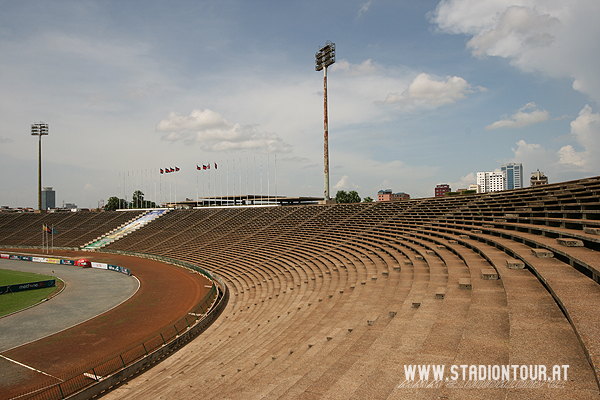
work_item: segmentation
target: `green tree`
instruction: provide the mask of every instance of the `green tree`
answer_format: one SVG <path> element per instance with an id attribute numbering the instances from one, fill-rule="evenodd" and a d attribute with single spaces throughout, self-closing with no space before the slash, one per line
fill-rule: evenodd
<path id="1" fill-rule="evenodd" d="M 337 204 L 343 203 L 347 203 L 348 198 L 348 194 L 347 192 L 343 190 L 339 190 L 336 195 L 335 199 Z"/>
<path id="2" fill-rule="evenodd" d="M 364 202 L 373 202 L 373 199 L 370 197 L 368 196 L 364 198 L 363 201 Z"/>
<path id="3" fill-rule="evenodd" d="M 135 208 L 142 208 L 144 200 L 144 194 L 141 190 L 137 190 L 133 192 L 132 199 L 132 207 Z"/>
<path id="4" fill-rule="evenodd" d="M 124 199 L 120 199 L 114 196 L 109 198 L 104 208 L 107 211 L 114 211 L 118 209 L 125 208 L 127 208 L 127 203 Z"/>
<path id="5" fill-rule="evenodd" d="M 357 192 L 355 191 L 350 191 L 348 194 L 348 202 L 351 203 L 359 203 L 361 202 L 361 198 Z"/>
<path id="6" fill-rule="evenodd" d="M 361 201 L 360 197 L 356 191 L 351 191 L 347 193 L 346 191 L 342 190 L 341 190 L 337 192 L 335 199 L 337 203 L 357 203 Z"/>

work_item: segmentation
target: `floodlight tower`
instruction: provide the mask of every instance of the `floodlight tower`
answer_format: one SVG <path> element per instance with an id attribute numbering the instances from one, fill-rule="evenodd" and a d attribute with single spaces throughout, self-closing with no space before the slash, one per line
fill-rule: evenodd
<path id="1" fill-rule="evenodd" d="M 335 43 L 327 41 L 324 47 L 321 48 L 315 55 L 315 70 L 317 71 L 324 70 L 324 170 L 325 180 L 324 199 L 325 201 L 330 200 L 329 169 L 328 131 L 328 120 L 327 97 L 327 67 L 331 65 L 335 62 Z"/>
<path id="2" fill-rule="evenodd" d="M 42 144 L 41 140 L 43 135 L 48 135 L 48 124 L 41 122 L 40 123 L 32 124 L 31 127 L 31 135 L 39 136 L 39 151 L 38 174 L 38 207 L 39 211 L 42 211 L 42 173 L 41 164 Z"/>

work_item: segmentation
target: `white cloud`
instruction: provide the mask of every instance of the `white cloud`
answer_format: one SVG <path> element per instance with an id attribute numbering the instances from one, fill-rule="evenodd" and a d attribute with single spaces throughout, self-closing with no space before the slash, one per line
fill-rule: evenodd
<path id="1" fill-rule="evenodd" d="M 170 113 L 168 118 L 159 122 L 156 128 L 158 132 L 166 132 L 162 139 L 170 142 L 183 141 L 187 144 L 193 144 L 198 143 L 203 150 L 214 151 L 218 152 L 240 150 L 251 150 L 263 153 L 286 153 L 291 151 L 291 146 L 285 143 L 274 133 L 262 132 L 254 125 L 243 125 L 228 121 L 220 114 L 209 109 L 201 110 L 196 109 L 188 116 L 182 116 L 174 112 Z"/>
<path id="2" fill-rule="evenodd" d="M 597 175 L 600 168 L 600 114 L 592 112 L 591 106 L 586 105 L 581 111 L 576 119 L 571 122 L 571 131 L 570 138 L 575 142 L 575 146 L 570 144 L 563 146 L 557 150 L 547 148 L 540 144 L 534 143 L 528 143 L 524 140 L 518 140 L 516 148 L 511 148 L 515 156 L 506 162 L 514 162 L 523 163 L 525 170 L 534 171 L 538 169 L 543 172 L 554 182 L 569 179 L 574 179 L 583 173 Z M 579 152 L 576 147 L 583 148 Z"/>
<path id="3" fill-rule="evenodd" d="M 464 176 L 461 177 L 460 181 L 450 183 L 450 186 L 453 191 L 455 191 L 459 189 L 466 189 L 468 188 L 470 184 L 474 184 L 477 182 L 476 177 L 476 173 L 472 172 Z"/>
<path id="4" fill-rule="evenodd" d="M 357 185 L 351 182 L 350 183 L 350 179 L 348 175 L 344 175 L 333 187 L 334 190 L 356 190 L 360 188 L 361 187 Z"/>
<path id="5" fill-rule="evenodd" d="M 585 160 L 582 153 L 576 152 L 572 145 L 567 145 L 558 150 L 558 154 L 560 158 L 558 163 L 565 164 L 571 164 L 579 167 L 583 167 L 585 163 Z"/>
<path id="6" fill-rule="evenodd" d="M 573 88 L 592 97 L 595 101 L 600 101 L 600 77 L 597 73 L 597 67 L 600 63 L 600 54 L 597 50 L 600 46 L 600 25 L 596 22 L 600 11 L 600 3 L 596 0 L 572 0 L 568 1 L 550 0 L 491 0 L 487 1 L 473 0 L 442 0 L 434 12 L 430 14 L 430 22 L 434 23 L 440 31 L 453 34 L 462 34 L 472 37 L 466 45 L 475 57 L 494 56 L 506 58 L 514 65 L 526 72 L 538 71 L 553 77 L 566 77 L 573 80 Z"/>
<path id="7" fill-rule="evenodd" d="M 577 152 L 572 145 L 563 146 L 558 152 L 560 158 L 559 162 L 562 164 L 570 164 L 581 168 L 581 172 L 591 172 L 597 174 L 600 169 L 600 114 L 594 113 L 589 105 L 586 105 L 580 112 L 578 117 L 571 122 L 571 136 L 575 141 L 579 145 L 585 150 Z"/>
<path id="8" fill-rule="evenodd" d="M 85 192 L 97 193 L 99 190 L 99 188 L 98 188 L 89 182 L 84 185 L 83 190 Z"/>
<path id="9" fill-rule="evenodd" d="M 446 80 L 436 80 L 426 73 L 420 73 L 413 81 L 402 93 L 390 93 L 381 104 L 398 104 L 407 108 L 436 108 L 443 105 L 453 104 L 457 101 L 466 98 L 466 94 L 487 90 L 479 86 L 474 88 L 463 78 L 457 76 L 447 77 Z"/>
<path id="10" fill-rule="evenodd" d="M 532 48 L 540 46 L 548 46 L 556 39 L 548 31 L 552 26 L 558 23 L 557 19 L 549 16 L 548 14 L 540 15 L 535 9 L 519 6 L 511 6 L 506 9 L 497 19 L 496 25 L 492 28 L 481 33 L 475 36 L 467 43 L 467 47 L 471 49 L 474 56 L 481 57 L 485 55 L 507 57 L 515 54 L 520 54 L 528 48 Z"/>
<path id="11" fill-rule="evenodd" d="M 501 120 L 495 122 L 485 127 L 485 129 L 490 130 L 502 128 L 520 128 L 537 123 L 544 122 L 550 118 L 549 113 L 545 110 L 539 110 L 534 102 L 530 102 L 521 108 L 511 116 L 505 115 L 501 117 Z M 530 109 L 533 111 L 528 112 Z"/>
<path id="12" fill-rule="evenodd" d="M 528 143 L 524 140 L 519 140 L 516 144 L 517 148 L 511 148 L 515 156 L 511 159 L 505 161 L 508 162 L 522 163 L 524 168 L 524 175 L 523 179 L 525 186 L 528 186 L 528 179 L 529 175 L 527 172 L 532 172 L 538 169 L 543 172 L 554 182 L 560 180 L 560 175 L 567 172 L 564 167 L 560 167 L 558 163 L 559 157 L 555 150 L 546 148 L 540 144 L 536 143 Z"/>
<path id="13" fill-rule="evenodd" d="M 551 150 L 546 149 L 542 145 L 533 143 L 528 143 L 524 140 L 520 140 L 516 142 L 517 148 L 512 148 L 514 155 L 512 162 L 522 162 L 523 160 L 527 160 L 529 164 L 534 164 L 542 165 L 542 167 L 534 167 L 541 170 L 549 165 L 557 164 L 558 158 L 556 154 Z"/>
<path id="14" fill-rule="evenodd" d="M 358 12 L 357 19 L 361 17 L 362 15 L 363 14 L 368 11 L 372 3 L 372 0 L 369 1 L 363 4 Z"/>
<path id="15" fill-rule="evenodd" d="M 342 72 L 346 75 L 352 76 L 356 76 L 369 75 L 378 72 L 378 69 L 375 63 L 374 64 L 370 58 L 366 60 L 360 64 L 351 64 L 346 60 L 342 59 L 334 64 L 331 68 L 332 72 L 338 71 Z"/>

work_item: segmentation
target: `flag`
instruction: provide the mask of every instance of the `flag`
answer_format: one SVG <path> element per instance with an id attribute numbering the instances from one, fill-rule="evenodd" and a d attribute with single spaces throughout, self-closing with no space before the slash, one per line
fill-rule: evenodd
<path id="1" fill-rule="evenodd" d="M 217 164 L 215 161 L 214 166 L 214 168 L 217 169 Z"/>
<path id="2" fill-rule="evenodd" d="M 207 169 L 210 169 L 210 162 L 207 166 Z"/>
<path id="3" fill-rule="evenodd" d="M 160 172 L 162 175 L 164 172 L 164 171 L 161 167 Z"/>
<path id="4" fill-rule="evenodd" d="M 55 233 L 55 231 L 48 226 L 44 224 L 43 225 L 43 231 L 50 233 Z"/>
<path id="5" fill-rule="evenodd" d="M 203 170 L 206 170 L 207 168 L 207 166 L 203 164 Z"/>
<path id="6" fill-rule="evenodd" d="M 200 166 L 197 165 L 197 170 L 201 170 Z"/>
<path id="7" fill-rule="evenodd" d="M 176 166 L 175 169 L 176 172 L 180 170 L 181 169 Z"/>

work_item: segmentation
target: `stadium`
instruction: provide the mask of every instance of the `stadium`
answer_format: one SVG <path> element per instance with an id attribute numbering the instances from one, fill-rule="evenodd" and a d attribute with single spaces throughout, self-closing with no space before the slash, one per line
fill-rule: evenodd
<path id="1" fill-rule="evenodd" d="M 54 226 L 54 254 L 42 257 L 78 258 L 83 255 L 93 261 L 114 263 L 128 268 L 148 290 L 145 302 L 133 297 L 103 317 L 100 326 L 111 338 L 136 333 L 114 347 L 86 350 L 86 332 L 66 331 L 44 339 L 43 347 L 34 342 L 3 353 L 2 369 L 9 359 L 18 362 L 9 368 L 31 367 L 24 373 L 2 374 L 3 398 L 78 399 L 101 395 L 103 399 L 190 398 L 302 398 L 460 399 L 471 398 L 597 398 L 599 394 L 600 300 L 600 177 L 500 192 L 373 203 L 169 209 L 139 227 L 109 241 L 101 239 L 149 214 L 150 210 L 77 213 L 0 214 L 0 253 L 41 255 L 40 226 Z M 142 315 L 165 314 L 164 318 L 144 324 Z M 8 375 L 21 377 L 16 389 L 6 382 Z M 178 289 L 177 275 L 194 282 Z M 167 292 L 164 299 L 148 300 Z M 129 318 L 117 313 L 131 311 Z"/>
<path id="2" fill-rule="evenodd" d="M 0 400 L 175 399 L 598 399 L 600 394 L 600 96 L 600 23 L 600 1 L 551 2 L 538 0 L 328 1 L 278 2 L 183 0 L 175 1 L 3 1 L 0 16 L 0 232 Z"/>

